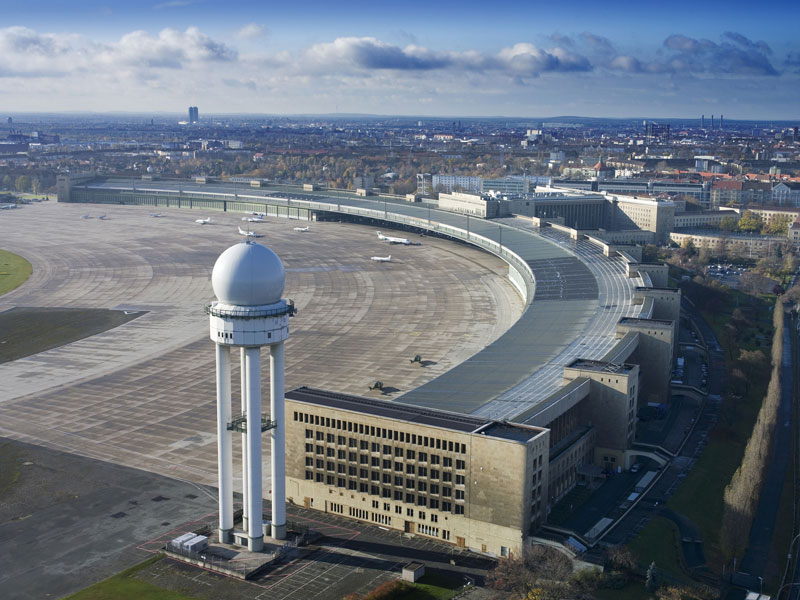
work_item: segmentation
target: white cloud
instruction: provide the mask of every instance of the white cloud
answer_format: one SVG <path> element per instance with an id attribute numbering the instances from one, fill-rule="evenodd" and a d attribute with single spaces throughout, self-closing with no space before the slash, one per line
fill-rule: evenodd
<path id="1" fill-rule="evenodd" d="M 236 31 L 235 36 L 240 39 L 247 40 L 255 39 L 264 36 L 266 32 L 266 28 L 262 25 L 255 23 L 250 23 L 245 25 Z"/>

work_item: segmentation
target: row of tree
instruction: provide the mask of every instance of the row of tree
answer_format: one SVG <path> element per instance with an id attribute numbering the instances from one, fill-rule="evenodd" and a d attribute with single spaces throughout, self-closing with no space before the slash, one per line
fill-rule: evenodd
<path id="1" fill-rule="evenodd" d="M 720 542 L 726 560 L 741 556 L 746 549 L 752 524 L 758 504 L 765 470 L 769 458 L 776 425 L 781 394 L 780 373 L 782 355 L 784 315 L 783 303 L 779 300 L 775 304 L 773 316 L 774 333 L 771 354 L 772 371 L 766 394 L 750 437 L 745 448 L 743 459 L 724 492 L 724 502 Z"/>
<path id="2" fill-rule="evenodd" d="M 794 218 L 788 215 L 780 215 L 775 217 L 768 222 L 764 221 L 761 216 L 754 212 L 747 210 L 741 215 L 738 221 L 731 217 L 722 219 L 720 223 L 720 229 L 724 231 L 735 231 L 749 233 L 757 233 L 775 235 L 787 235 L 789 226 L 793 223 Z"/>

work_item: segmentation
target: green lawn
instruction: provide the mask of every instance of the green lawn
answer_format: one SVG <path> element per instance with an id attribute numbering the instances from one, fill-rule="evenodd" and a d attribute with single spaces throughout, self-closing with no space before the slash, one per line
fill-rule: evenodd
<path id="1" fill-rule="evenodd" d="M 628 546 L 637 558 L 640 564 L 645 568 L 653 561 L 659 570 L 668 572 L 680 578 L 685 578 L 681 566 L 677 544 L 679 535 L 677 527 L 673 522 L 663 517 L 655 517 L 644 527 L 640 533 Z"/>
<path id="2" fill-rule="evenodd" d="M 32 266 L 27 260 L 20 256 L 4 250 L 0 250 L 0 295 L 7 293 L 24 283 L 32 273 Z"/>
<path id="3" fill-rule="evenodd" d="M 137 572 L 162 558 L 161 556 L 156 556 L 141 563 L 129 569 L 67 597 L 65 600 L 197 600 L 193 597 L 163 589 L 149 583 L 135 578 Z"/>
<path id="4" fill-rule="evenodd" d="M 405 599 L 422 600 L 446 600 L 451 598 L 462 586 L 462 582 L 437 572 L 433 571 L 427 573 L 414 585 L 414 589 L 408 595 L 404 596 Z"/>

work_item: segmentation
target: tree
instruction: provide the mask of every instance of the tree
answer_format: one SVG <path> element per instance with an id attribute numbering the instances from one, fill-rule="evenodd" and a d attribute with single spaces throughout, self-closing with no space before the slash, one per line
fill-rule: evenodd
<path id="1" fill-rule="evenodd" d="M 31 180 L 29 176 L 25 175 L 21 175 L 16 178 L 15 183 L 15 187 L 17 191 L 24 192 L 29 191 L 31 184 Z"/>
<path id="2" fill-rule="evenodd" d="M 12 185 L 12 181 L 11 176 L 7 174 L 3 177 L 2 181 L 2 185 L 4 189 L 10 189 Z"/>
<path id="3" fill-rule="evenodd" d="M 737 222 L 735 218 L 731 217 L 726 217 L 721 219 L 719 226 L 719 228 L 723 231 L 731 232 L 735 230 L 737 226 Z"/>
<path id="4" fill-rule="evenodd" d="M 760 216 L 753 212 L 748 210 L 740 218 L 737 226 L 740 232 L 760 232 L 763 226 L 763 222 Z"/>
<path id="5" fill-rule="evenodd" d="M 649 566 L 647 571 L 646 582 L 646 588 L 650 593 L 655 592 L 658 587 L 657 578 L 657 571 L 655 562 L 651 562 Z"/>
<path id="6" fill-rule="evenodd" d="M 520 554 L 505 558 L 501 558 L 496 567 L 487 574 L 487 587 L 512 593 L 517 597 L 526 598 L 532 591 L 534 598 L 545 600 L 555 600 L 565 597 L 572 586 L 572 560 L 554 548 L 541 545 L 536 545 L 524 548 Z"/>
<path id="7" fill-rule="evenodd" d="M 781 235 L 787 235 L 789 226 L 793 223 L 793 217 L 786 215 L 778 215 L 763 227 L 762 232 L 766 234 Z"/>

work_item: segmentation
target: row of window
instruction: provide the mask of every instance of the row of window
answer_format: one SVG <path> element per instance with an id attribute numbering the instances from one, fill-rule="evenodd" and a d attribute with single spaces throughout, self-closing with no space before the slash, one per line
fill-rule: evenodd
<path id="1" fill-rule="evenodd" d="M 294 421 L 339 430 L 370 436 L 428 448 L 462 454 L 466 454 L 466 445 L 458 442 L 400 431 L 378 427 L 316 415 L 295 411 L 293 417 Z M 338 436 L 338 443 L 344 445 L 345 436 Z M 334 434 L 328 434 L 328 440 L 333 441 Z"/>
<path id="2" fill-rule="evenodd" d="M 400 476 L 392 476 L 391 474 L 359 469 L 349 466 L 346 474 L 351 478 L 356 477 L 387 485 L 425 492 L 438 496 L 441 488 L 441 495 L 445 497 L 453 497 L 453 488 L 449 486 L 441 486 L 436 483 L 430 483 Z M 325 463 L 321 460 L 317 460 L 315 465 L 310 464 L 310 459 L 307 459 L 307 466 L 327 471 L 341 475 L 345 475 L 345 464 Z M 321 482 L 323 473 L 316 473 L 316 477 L 309 477 L 312 472 L 307 470 L 306 479 Z M 459 489 L 455 489 L 455 499 L 464 499 L 466 491 Z M 460 481 L 457 475 L 457 485 L 463 485 L 463 476 Z M 347 486 L 351 489 L 355 489 L 355 486 Z M 350 483 L 356 484 L 355 480 Z"/>
<path id="3" fill-rule="evenodd" d="M 445 482 L 453 482 L 453 472 L 442 470 L 398 462 L 364 455 L 358 456 L 354 453 L 346 453 L 342 450 L 335 454 L 330 448 L 327 452 L 323 452 L 324 448 L 317 446 L 315 454 L 320 458 L 305 456 L 305 465 L 310 467 L 316 464 L 318 468 L 323 468 L 323 463 L 327 462 L 329 470 L 335 470 L 332 461 L 324 461 L 322 457 L 326 456 L 332 459 L 345 460 L 349 462 L 348 470 L 351 475 L 356 475 L 356 464 L 366 467 L 379 468 L 397 473 L 405 473 L 409 475 L 436 480 L 441 478 Z M 465 476 L 457 473 L 455 477 L 456 485 L 465 485 Z M 338 472 L 344 472 L 344 464 L 338 464 Z M 456 461 L 458 470 L 463 470 L 464 465 L 457 464 L 462 461 Z M 313 448 L 306 450 L 310 453 Z M 446 466 L 452 466 L 451 462 Z M 367 470 L 362 467 L 362 471 Z"/>

